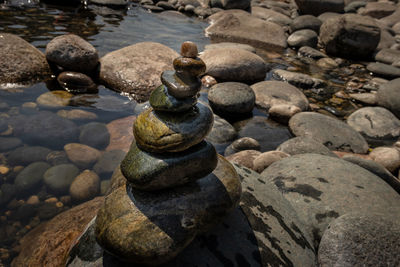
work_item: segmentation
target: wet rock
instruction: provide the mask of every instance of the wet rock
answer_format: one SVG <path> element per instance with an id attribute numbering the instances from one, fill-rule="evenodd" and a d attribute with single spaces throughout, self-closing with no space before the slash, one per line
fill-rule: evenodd
<path id="1" fill-rule="evenodd" d="M 226 157 L 226 159 L 233 163 L 235 163 L 246 167 L 247 168 L 254 170 L 254 159 L 258 157 L 261 153 L 260 151 L 252 150 L 244 150 L 233 154 Z"/>
<path id="2" fill-rule="evenodd" d="M 94 165 L 101 155 L 100 151 L 96 149 L 86 145 L 77 143 L 71 143 L 64 146 L 64 149 L 67 155 L 69 160 L 77 166 L 82 169 L 87 169 Z"/>
<path id="3" fill-rule="evenodd" d="M 64 194 L 68 193 L 71 184 L 79 173 L 79 169 L 75 165 L 71 164 L 62 164 L 51 167 L 44 174 L 44 182 L 49 190 L 50 191 L 59 194 Z"/>
<path id="4" fill-rule="evenodd" d="M 264 79 L 266 72 L 265 63 L 262 58 L 255 54 L 242 49 L 228 48 L 221 48 L 219 49 L 206 50 L 201 56 L 207 67 L 206 73 L 221 81 L 235 81 L 239 82 L 246 81 L 258 81 Z"/>
<path id="5" fill-rule="evenodd" d="M 45 53 L 48 61 L 56 64 L 67 70 L 79 72 L 88 73 L 92 72 L 97 67 L 99 58 L 97 51 L 92 45 L 80 37 L 76 35 L 72 34 L 67 34 L 56 37 L 47 44 Z"/>
<path id="6" fill-rule="evenodd" d="M 258 150 L 260 149 L 260 145 L 257 140 L 254 139 L 249 137 L 244 137 L 236 140 L 225 149 L 224 154 L 226 156 L 228 156 L 241 151 L 246 150 Z"/>
<path id="7" fill-rule="evenodd" d="M 2 59 L 0 65 L 0 84 L 13 83 L 28 83 L 40 81 L 50 77 L 50 68 L 43 53 L 21 38 L 15 35 L 6 33 L 0 33 L 0 56 Z"/>
<path id="8" fill-rule="evenodd" d="M 59 110 L 57 113 L 58 116 L 68 119 L 78 121 L 85 121 L 94 120 L 98 119 L 98 116 L 94 113 L 89 111 L 78 109 L 73 109 L 71 110 Z"/>
<path id="9" fill-rule="evenodd" d="M 289 46 L 294 47 L 300 47 L 305 46 L 316 47 L 318 42 L 318 36 L 316 32 L 312 30 L 306 29 L 302 29 L 304 30 L 298 30 L 294 32 L 288 37 L 287 42 Z"/>
<path id="10" fill-rule="evenodd" d="M 89 170 L 85 170 L 76 177 L 71 184 L 69 190 L 72 200 L 79 202 L 87 201 L 97 196 L 100 192 L 100 180 L 98 176 L 95 172 Z"/>
<path id="11" fill-rule="evenodd" d="M 376 94 L 372 93 L 359 93 L 355 94 L 349 94 L 350 97 L 365 104 L 372 105 L 376 105 L 377 103 L 377 99 Z"/>
<path id="12" fill-rule="evenodd" d="M 400 77 L 400 68 L 394 67 L 394 66 L 382 63 L 369 63 L 367 66 L 367 70 L 368 70 L 377 75 L 385 78 L 392 79 Z"/>
<path id="13" fill-rule="evenodd" d="M 394 176 L 384 167 L 380 164 L 372 160 L 364 159 L 356 156 L 348 155 L 343 157 L 343 159 L 359 166 L 371 172 L 379 177 L 392 187 L 396 192 L 400 193 L 400 180 L 398 179 Z"/>
<path id="14" fill-rule="evenodd" d="M 0 137 L 0 152 L 4 152 L 12 150 L 22 145 L 22 141 L 18 138 L 10 137 Z"/>
<path id="15" fill-rule="evenodd" d="M 178 117 L 173 113 L 158 113 L 151 108 L 145 111 L 138 116 L 134 125 L 134 133 L 135 139 L 141 149 L 151 152 L 175 152 L 182 151 L 200 142 L 208 133 L 211 129 L 212 125 L 212 112 L 206 105 L 199 103 L 189 112 L 187 112 Z"/>
<path id="16" fill-rule="evenodd" d="M 369 16 L 378 19 L 385 17 L 390 15 L 396 11 L 396 5 L 391 2 L 368 2 L 364 8 L 360 8 L 357 12 L 359 14 L 365 16 Z"/>
<path id="17" fill-rule="evenodd" d="M 248 85 L 240 83 L 234 82 L 227 82 L 225 83 L 220 83 L 215 85 L 209 90 L 208 94 L 208 98 L 210 105 L 215 113 L 229 115 L 250 113 L 253 110 L 255 102 L 255 95 L 252 89 Z"/>
<path id="18" fill-rule="evenodd" d="M 116 91 L 129 93 L 137 100 L 141 102 L 148 100 L 151 92 L 155 87 L 160 85 L 160 74 L 167 69 L 172 69 L 172 62 L 178 55 L 175 51 L 159 43 L 147 42 L 141 42 L 109 53 L 100 59 L 101 64 L 100 73 L 100 80 L 110 88 Z"/>
<path id="19" fill-rule="evenodd" d="M 91 122 L 81 127 L 79 138 L 80 143 L 88 145 L 88 146 L 96 148 L 101 150 L 108 146 L 110 141 L 110 134 L 107 129 L 106 124 L 102 123 L 95 122 Z"/>
<path id="20" fill-rule="evenodd" d="M 165 10 L 161 7 L 153 5 L 149 5 L 145 4 L 147 5 L 142 5 L 142 7 L 149 11 L 154 12 L 161 12 Z"/>
<path id="21" fill-rule="evenodd" d="M 117 150 L 121 150 L 125 152 L 128 152 L 130 145 L 134 139 L 132 128 L 131 128 L 137 116 L 129 116 L 123 118 L 112 121 L 107 124 L 107 128 L 110 135 L 110 140 L 109 144 L 106 148 L 106 151 Z"/>
<path id="22" fill-rule="evenodd" d="M 233 140 L 237 137 L 237 133 L 234 127 L 228 122 L 217 115 L 214 115 L 214 122 L 211 130 L 206 137 L 206 140 L 215 143 L 219 144 L 226 143 Z"/>
<path id="23" fill-rule="evenodd" d="M 7 203 L 14 198 L 14 197 L 17 193 L 18 189 L 16 185 L 14 184 L 5 183 L 1 185 L 0 190 L 0 205 L 3 205 Z"/>
<path id="24" fill-rule="evenodd" d="M 163 265 L 167 267 L 180 266 L 221 266 L 229 264 L 235 265 L 235 263 L 247 266 L 276 266 L 283 265 L 306 266 L 316 266 L 315 253 L 313 249 L 310 234 L 304 231 L 303 223 L 299 220 L 295 210 L 274 186 L 261 180 L 259 174 L 241 166 L 234 166 L 242 179 L 243 191 L 240 203 L 241 207 L 236 209 L 224 219 L 223 223 L 212 228 L 210 232 L 200 235 L 171 262 Z M 70 262 L 69 267 L 76 266 L 89 266 L 94 263 L 102 265 L 106 263 L 111 266 L 119 266 L 128 267 L 129 264 L 123 263 L 104 252 L 95 242 L 93 222 L 91 223 L 70 254 Z"/>
<path id="25" fill-rule="evenodd" d="M 194 181 L 207 175 L 215 169 L 217 162 L 217 154 L 214 147 L 210 144 L 204 141 L 184 151 L 176 153 L 155 154 L 142 151 L 137 147 L 136 143 L 132 143 L 131 149 L 121 163 L 121 172 L 134 188 L 146 191 L 153 191 L 184 184 Z"/>
<path id="26" fill-rule="evenodd" d="M 246 10 L 249 6 L 250 8 L 250 0 L 211 0 L 210 2 L 210 6 L 224 9 L 241 9 Z"/>
<path id="27" fill-rule="evenodd" d="M 299 8 L 299 12 L 302 14 L 310 14 L 316 16 L 317 16 L 325 12 L 333 12 L 342 13 L 344 9 L 344 1 L 342 0 L 328 0 L 324 1 L 314 0 L 296 0 L 295 2 Z"/>
<path id="28" fill-rule="evenodd" d="M 323 13 L 318 16 L 318 20 L 319 18 L 323 23 L 329 19 L 332 18 L 340 17 L 342 14 L 334 12 L 325 12 Z"/>
<path id="29" fill-rule="evenodd" d="M 295 115 L 289 120 L 289 126 L 293 134 L 297 136 L 309 137 L 323 144 L 331 150 L 344 151 L 358 153 L 367 153 L 368 149 L 368 145 L 364 138 L 355 130 L 345 123 L 331 117 L 317 113 L 307 112 L 303 112 Z"/>
<path id="30" fill-rule="evenodd" d="M 152 194 L 148 192 L 144 193 L 126 186 L 120 187 L 107 196 L 104 205 L 97 214 L 95 232 L 96 238 L 100 245 L 108 251 L 123 260 L 136 263 L 149 262 L 153 264 L 160 264 L 174 258 L 199 233 L 205 231 L 218 222 L 238 204 L 241 192 L 240 180 L 234 168 L 220 156 L 218 166 L 213 173 L 193 183 L 189 183 L 180 187 L 179 190 L 163 190 Z"/>
<path id="31" fill-rule="evenodd" d="M 305 89 L 312 88 L 317 88 L 326 86 L 325 82 L 319 79 L 315 78 L 312 77 L 306 74 L 294 72 L 278 69 L 274 70 L 273 71 L 273 76 L 275 79 L 285 81 L 297 87 Z"/>
<path id="32" fill-rule="evenodd" d="M 398 89 L 400 85 L 400 79 L 398 78 L 382 85 L 380 87 L 376 94 L 377 98 L 378 104 L 379 105 L 388 109 L 395 115 L 399 118 L 400 118 L 400 92 Z"/>
<path id="33" fill-rule="evenodd" d="M 44 162 L 36 162 L 30 164 L 21 171 L 17 176 L 14 182 L 18 189 L 22 194 L 26 194 L 30 190 L 38 186 L 42 181 L 44 175 L 47 170 L 51 167 L 48 163 Z"/>
<path id="34" fill-rule="evenodd" d="M 36 102 L 39 106 L 43 108 L 47 108 L 51 109 L 55 108 L 55 109 L 64 107 L 69 105 L 70 101 L 73 96 L 71 93 L 65 91 L 57 90 L 56 91 L 52 91 L 41 94 L 36 100 Z"/>
<path id="35" fill-rule="evenodd" d="M 201 84 L 199 79 L 193 75 L 184 75 L 186 74 L 178 75 L 178 71 L 168 70 L 161 73 L 161 81 L 165 86 L 168 90 L 168 94 L 176 98 L 180 99 L 188 97 L 194 97 L 198 92 Z M 203 72 L 205 68 L 201 70 Z"/>
<path id="36" fill-rule="evenodd" d="M 259 173 L 263 171 L 273 163 L 280 160 L 290 156 L 290 155 L 284 152 L 280 151 L 270 151 L 262 153 L 255 158 L 254 159 L 253 163 L 253 167 L 252 169 Z"/>
<path id="37" fill-rule="evenodd" d="M 321 58 L 316 62 L 317 66 L 321 67 L 323 69 L 327 70 L 331 70 L 339 68 L 339 65 L 334 59 L 330 58 Z"/>
<path id="38" fill-rule="evenodd" d="M 307 228 L 313 233 L 315 245 L 317 247 L 323 233 L 332 220 L 342 215 L 350 212 L 357 211 L 368 213 L 375 211 L 388 212 L 399 212 L 398 204 L 400 200 L 400 195 L 381 179 L 370 172 L 358 166 L 344 160 L 317 154 L 303 154 L 290 157 L 274 163 L 265 170 L 261 175 L 263 180 L 274 183 L 277 188 L 282 192 L 284 196 L 293 206 L 305 223 L 307 221 Z"/>
<path id="39" fill-rule="evenodd" d="M 204 51 L 209 50 L 215 49 L 219 49 L 232 48 L 245 50 L 249 52 L 255 53 L 256 51 L 256 50 L 253 46 L 245 44 L 229 42 L 223 42 L 219 43 L 211 44 L 206 45 Z"/>
<path id="40" fill-rule="evenodd" d="M 292 23 L 292 19 L 285 15 L 281 13 L 268 8 L 253 6 L 251 10 L 251 14 L 255 17 L 259 18 L 268 22 L 270 22 L 275 23 L 279 25 L 284 26 L 288 25 Z"/>
<path id="41" fill-rule="evenodd" d="M 400 51 L 386 48 L 381 50 L 375 55 L 375 59 L 376 61 L 388 64 L 392 64 L 395 62 L 400 60 Z"/>
<path id="42" fill-rule="evenodd" d="M 94 164 L 93 170 L 101 177 L 105 176 L 110 175 L 123 159 L 124 158 L 126 153 L 124 151 L 118 150 L 113 150 L 105 152 L 95 165 Z"/>
<path id="43" fill-rule="evenodd" d="M 347 123 L 354 129 L 363 135 L 369 143 L 376 145 L 390 145 L 397 141 L 400 136 L 400 120 L 395 117 L 390 111 L 384 108 L 380 107 L 366 107 L 358 110 L 351 114 L 347 119 Z"/>
<path id="44" fill-rule="evenodd" d="M 322 143 L 318 142 L 311 138 L 307 137 L 296 137 L 290 139 L 283 143 L 278 146 L 277 151 L 281 151 L 291 155 L 303 154 L 310 153 L 325 155 L 326 156 L 337 157 L 336 155 L 325 146 Z"/>
<path id="45" fill-rule="evenodd" d="M 181 112 L 186 111 L 190 109 L 197 103 L 197 99 L 195 96 L 182 99 L 178 99 L 169 93 L 168 89 L 164 84 L 158 87 L 151 93 L 149 101 L 154 110 L 158 111 Z"/>
<path id="46" fill-rule="evenodd" d="M 286 48 L 287 46 L 285 33 L 282 27 L 277 24 L 256 18 L 244 11 L 236 10 L 219 12 L 209 17 L 209 19 L 213 24 L 206 29 L 206 34 L 210 37 L 212 42 L 219 42 L 224 41 L 245 43 L 257 48 L 268 50 L 281 50 Z"/>
<path id="47" fill-rule="evenodd" d="M 41 224 L 22 238 L 20 241 L 21 247 L 21 251 L 18 256 L 18 257 L 13 260 L 12 265 L 13 267 L 25 265 L 40 266 L 44 266 L 52 264 L 59 266 L 63 265 L 69 249 L 73 241 L 79 236 L 86 226 L 88 222 L 92 219 L 103 202 L 103 198 L 100 197 L 78 206 L 58 215 L 50 221 Z"/>
<path id="48" fill-rule="evenodd" d="M 49 149 L 44 147 L 36 146 L 23 146 L 25 147 L 20 147 L 11 152 L 10 153 L 7 157 L 9 163 L 14 166 L 21 165 L 28 165 L 31 163 L 38 161 L 46 161 L 47 155 L 52 151 Z"/>
<path id="49" fill-rule="evenodd" d="M 260 151 L 264 152 L 266 151 L 275 150 L 278 145 L 291 138 L 292 136 L 287 128 L 268 119 L 264 117 L 255 116 L 249 120 L 239 123 L 243 125 L 238 125 L 239 131 L 239 137 L 250 137 L 256 140 L 260 143 Z"/>
<path id="50" fill-rule="evenodd" d="M 397 252 L 400 245 L 400 226 L 398 216 L 393 217 L 393 213 L 367 213 L 365 214 L 354 212 L 342 216 L 331 222 L 328 228 L 323 235 L 318 252 L 318 261 L 321 266 L 353 266 L 357 265 L 370 266 L 376 266 L 383 265 L 394 266 L 400 262 L 400 258 Z"/>
<path id="51" fill-rule="evenodd" d="M 305 57 L 309 57 L 315 59 L 326 58 L 327 56 L 323 53 L 318 50 L 311 47 L 305 46 L 304 46 L 300 48 L 299 47 L 298 54 Z"/>
<path id="52" fill-rule="evenodd" d="M 397 149 L 393 147 L 377 147 L 370 152 L 370 157 L 376 162 L 380 164 L 390 171 L 391 172 L 393 172 L 400 167 L 400 151 Z"/>
<path id="53" fill-rule="evenodd" d="M 46 158 L 47 162 L 54 166 L 54 165 L 58 165 L 63 164 L 70 163 L 70 162 L 67 155 L 65 151 L 53 151 L 49 153 Z"/>
<path id="54" fill-rule="evenodd" d="M 304 29 L 309 29 L 317 33 L 319 33 L 320 27 L 322 25 L 322 21 L 316 17 L 311 15 L 303 15 L 295 18 L 290 25 L 290 29 L 292 33 L 293 32 Z"/>
<path id="55" fill-rule="evenodd" d="M 56 78 L 60 86 L 69 92 L 78 93 L 98 93 L 97 86 L 90 77 L 82 73 L 74 72 L 70 71 L 66 71 L 59 74 L 60 75 Z"/>
<path id="56" fill-rule="evenodd" d="M 360 58 L 370 57 L 373 52 L 377 47 L 380 40 L 380 29 L 372 18 L 370 18 L 354 14 L 344 14 L 346 15 L 339 16 L 326 20 L 322 25 L 320 29 L 320 42 L 325 48 L 328 54 L 350 58 Z"/>
<path id="57" fill-rule="evenodd" d="M 295 87 L 285 82 L 277 81 L 264 81 L 252 85 L 251 87 L 255 93 L 256 99 L 256 104 L 258 108 L 264 109 L 268 111 L 271 107 L 275 105 L 282 104 L 293 105 L 299 107 L 303 111 L 307 110 L 309 104 L 307 99 L 301 91 Z"/>
<path id="58" fill-rule="evenodd" d="M 53 113 L 45 111 L 42 111 L 32 115 L 19 115 L 13 118 L 11 123 L 14 130 L 14 135 L 19 137 L 27 144 L 41 145 L 53 148 L 62 148 L 66 143 L 70 143 L 76 141 L 79 134 L 79 130 L 75 123 L 67 119 L 62 118 Z"/>

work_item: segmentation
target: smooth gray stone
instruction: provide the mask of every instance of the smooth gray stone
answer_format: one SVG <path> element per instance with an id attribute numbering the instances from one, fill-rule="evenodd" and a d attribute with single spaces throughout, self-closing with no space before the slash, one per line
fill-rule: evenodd
<path id="1" fill-rule="evenodd" d="M 91 122 L 91 123 L 86 124 L 81 127 L 79 138 L 80 143 L 96 148 L 101 150 L 106 148 L 108 145 L 110 141 L 110 134 L 106 126 L 106 124 L 102 123 L 95 122 Z"/>
<path id="2" fill-rule="evenodd" d="M 380 86 L 378 90 L 376 95 L 377 97 L 378 105 L 386 108 L 390 110 L 393 114 L 397 116 L 397 118 L 400 118 L 400 90 L 398 89 L 400 86 L 400 78 L 391 81 Z"/>
<path id="3" fill-rule="evenodd" d="M 380 212 L 372 213 L 363 213 L 356 212 L 346 214 L 333 221 L 323 235 L 318 252 L 318 261 L 321 266 L 399 266 L 400 262 L 400 255 L 398 252 L 400 248 L 400 226 L 398 214 Z"/>
<path id="4" fill-rule="evenodd" d="M 400 180 L 398 179 L 393 175 L 384 167 L 380 164 L 372 160 L 369 160 L 365 159 L 355 156 L 344 156 L 343 159 L 364 168 L 373 173 L 379 177 L 391 186 L 394 190 L 400 194 Z"/>
<path id="5" fill-rule="evenodd" d="M 22 194 L 26 194 L 30 193 L 28 191 L 37 186 L 41 183 L 44 175 L 47 170 L 51 167 L 49 163 L 43 162 L 36 162 L 31 164 L 26 167 L 19 173 L 18 174 L 14 182 L 18 189 Z"/>
<path id="6" fill-rule="evenodd" d="M 400 214 L 400 195 L 390 186 L 379 177 L 363 168 L 344 160 L 317 154 L 302 154 L 289 157 L 276 162 L 271 165 L 261 173 L 262 179 L 265 181 L 274 183 L 277 188 L 282 192 L 284 197 L 291 203 L 299 215 L 307 224 L 308 230 L 313 233 L 315 245 L 317 248 L 321 237 L 328 225 L 333 219 L 350 212 L 357 211 L 368 213 L 373 211 L 390 212 Z"/>
<path id="7" fill-rule="evenodd" d="M 61 164 L 52 167 L 47 170 L 44 174 L 44 182 L 50 191 L 59 194 L 68 194 L 69 190 L 71 184 L 78 175 L 80 171 L 75 165 L 71 164 Z"/>
<path id="8" fill-rule="evenodd" d="M 318 42 L 318 35 L 315 31 L 308 29 L 301 29 L 303 30 L 299 30 L 295 31 L 289 36 L 287 41 L 289 46 L 294 47 L 300 47 L 305 46 L 316 47 Z"/>
<path id="9" fill-rule="evenodd" d="M 201 85 L 201 81 L 196 77 L 187 77 L 185 80 L 184 77 L 177 76 L 176 72 L 172 70 L 166 70 L 161 75 L 161 80 L 162 84 L 168 88 L 168 93 L 173 96 L 177 98 L 184 98 L 191 97 L 195 96 L 200 89 Z"/>
<path id="10" fill-rule="evenodd" d="M 400 68 L 395 67 L 391 65 L 375 62 L 377 63 L 369 63 L 366 68 L 370 71 L 377 75 L 385 78 L 392 79 L 400 77 Z"/>
<path id="11" fill-rule="evenodd" d="M 45 147 L 37 146 L 24 146 L 16 149 L 11 152 L 10 153 L 7 157 L 9 163 L 14 166 L 19 165 L 27 165 L 34 162 L 39 161 L 45 161 L 47 160 L 47 156 L 51 151 L 51 150 Z"/>
<path id="12" fill-rule="evenodd" d="M 289 126 L 292 133 L 296 136 L 309 137 L 323 144 L 331 150 L 335 150 L 349 152 L 364 154 L 368 152 L 368 145 L 366 141 L 362 136 L 362 135 L 344 122 L 326 115 L 310 112 L 303 112 L 295 115 L 289 120 Z"/>
<path id="13" fill-rule="evenodd" d="M 293 32 L 304 29 L 308 29 L 312 30 L 317 33 L 319 33 L 320 27 L 322 25 L 322 21 L 316 17 L 311 15 L 303 15 L 295 18 L 290 25 L 290 29 L 292 33 Z"/>
<path id="14" fill-rule="evenodd" d="M 12 137 L 0 137 L 0 152 L 4 152 L 9 151 L 18 147 L 22 145 L 22 141 L 18 138 Z"/>
<path id="15" fill-rule="evenodd" d="M 325 146 L 322 143 L 318 142 L 311 138 L 307 137 L 296 137 L 288 140 L 278 146 L 277 151 L 281 151 L 286 153 L 290 155 L 304 154 L 308 153 L 312 153 L 324 155 L 333 157 L 337 157 L 336 155 Z"/>
<path id="16" fill-rule="evenodd" d="M 186 111 L 192 108 L 197 102 L 197 97 L 191 97 L 180 99 L 178 99 L 168 93 L 168 89 L 164 84 L 158 87 L 151 93 L 149 101 L 150 105 L 152 106 L 154 110 L 158 111 L 177 112 L 181 112 Z"/>
<path id="17" fill-rule="evenodd" d="M 126 153 L 124 151 L 120 150 L 112 150 L 110 151 L 106 151 L 97 162 L 94 166 L 93 169 L 101 178 L 111 174 L 114 170 L 124 158 Z"/>
<path id="18" fill-rule="evenodd" d="M 184 151 L 175 153 L 168 153 L 158 154 L 141 151 L 137 146 L 135 142 L 133 142 L 128 153 L 121 163 L 121 172 L 134 188 L 141 190 L 149 191 L 158 190 L 184 184 L 198 179 L 207 175 L 213 171 L 217 164 L 217 154 L 213 146 L 204 141 Z"/>

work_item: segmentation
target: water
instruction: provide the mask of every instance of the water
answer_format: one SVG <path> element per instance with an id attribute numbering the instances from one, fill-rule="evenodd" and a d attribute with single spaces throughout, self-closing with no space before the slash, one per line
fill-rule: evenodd
<path id="1" fill-rule="evenodd" d="M 208 24 L 197 19 L 171 13 L 152 14 L 132 3 L 127 9 L 115 9 L 94 5 L 83 7 L 69 7 L 53 6 L 25 0 L 22 1 L 8 1 L 0 7 L 0 32 L 12 33 L 21 37 L 43 51 L 50 40 L 57 36 L 68 33 L 73 33 L 82 37 L 95 46 L 101 56 L 107 53 L 138 42 L 151 41 L 162 43 L 177 51 L 183 41 L 190 40 L 198 44 L 200 51 L 209 41 L 202 32 Z M 44 161 L 54 164 L 67 161 L 62 145 L 54 148 L 55 139 L 37 143 L 30 141 L 34 132 L 27 132 L 19 136 L 23 143 L 17 147 L 39 145 L 43 148 L 35 150 L 36 155 L 21 155 L 20 162 L 15 162 L 12 155 L 15 149 L 0 152 L 0 266 L 8 266 L 20 250 L 18 242 L 30 229 L 78 203 L 72 202 L 67 192 L 56 192 L 48 189 L 42 183 L 19 193 L 14 184 L 22 169 L 26 168 L 33 160 Z M 103 86 L 99 86 L 99 93 L 94 95 L 75 95 L 68 106 L 52 109 L 38 108 L 35 103 L 39 96 L 53 89 L 52 83 L 39 83 L 27 88 L 12 87 L 0 89 L 0 123 L 3 118 L 14 121 L 22 119 L 21 124 L 26 124 L 36 116 L 63 111 L 81 110 L 90 113 L 91 119 L 73 121 L 78 128 L 94 122 L 104 124 L 139 113 L 145 107 Z M 15 129 L 1 129 L 0 138 L 12 138 L 19 125 L 15 125 Z M 100 176 L 104 189 L 111 175 L 109 172 L 103 172 Z M 50 152 L 47 158 L 39 155 L 40 149 Z M 101 153 L 105 152 L 105 148 L 100 148 Z M 129 132 L 131 126 L 125 124 Z M 23 157 L 26 162 L 21 162 Z"/>

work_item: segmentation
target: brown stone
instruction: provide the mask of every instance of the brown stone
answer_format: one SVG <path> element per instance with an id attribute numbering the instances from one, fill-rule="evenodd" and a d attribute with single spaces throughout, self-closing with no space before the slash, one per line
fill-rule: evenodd
<path id="1" fill-rule="evenodd" d="M 192 58 L 196 58 L 198 53 L 197 45 L 194 43 L 189 41 L 185 41 L 181 46 L 181 50 L 180 52 L 181 56 L 186 57 Z"/>
<path id="2" fill-rule="evenodd" d="M 125 152 L 128 152 L 131 144 L 134 139 L 132 128 L 133 123 L 136 119 L 136 116 L 129 116 L 119 119 L 115 120 L 107 124 L 107 128 L 110 135 L 110 140 L 109 144 L 106 149 L 106 151 L 117 150 L 121 150 Z"/>
<path id="3" fill-rule="evenodd" d="M 244 150 L 228 156 L 227 155 L 226 159 L 233 163 L 237 163 L 238 164 L 246 167 L 250 169 L 253 169 L 254 164 L 253 166 L 254 159 L 260 155 L 261 153 L 260 151 L 252 150 Z"/>

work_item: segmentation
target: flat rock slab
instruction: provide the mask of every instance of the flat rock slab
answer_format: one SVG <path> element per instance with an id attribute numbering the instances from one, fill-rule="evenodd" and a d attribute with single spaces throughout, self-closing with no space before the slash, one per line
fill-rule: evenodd
<path id="1" fill-rule="evenodd" d="M 290 119 L 289 124 L 290 129 L 294 135 L 298 136 L 309 137 L 327 146 L 330 150 L 334 150 L 357 153 L 364 154 L 368 152 L 368 145 L 364 138 L 355 130 L 345 123 L 331 117 L 317 113 L 307 112 L 303 112 L 295 115 Z"/>
<path id="2" fill-rule="evenodd" d="M 2 59 L 0 62 L 0 84 L 13 83 L 30 83 L 39 81 L 50 77 L 50 68 L 43 53 L 33 46 L 18 36 L 12 34 L 0 33 L 0 58 Z"/>
<path id="3" fill-rule="evenodd" d="M 260 175 L 246 168 L 235 165 L 236 170 L 241 178 L 243 191 L 240 206 L 209 232 L 195 238 L 193 242 L 174 259 L 163 266 L 169 267 L 176 266 L 316 266 L 316 256 L 312 246 L 310 234 L 303 230 L 303 224 L 298 218 L 295 211 L 289 203 L 273 185 L 260 179 Z M 119 261 L 106 253 L 95 242 L 93 225 L 88 228 L 70 253 L 70 260 L 68 266 L 77 266 L 81 267 L 92 266 L 120 266 L 124 267 L 132 266 Z"/>
<path id="4" fill-rule="evenodd" d="M 173 68 L 172 64 L 173 60 L 179 56 L 175 51 L 161 44 L 152 42 L 141 42 L 109 53 L 100 59 L 101 66 L 100 71 L 100 81 L 112 89 L 119 92 L 125 92 L 130 94 L 137 100 L 141 102 L 148 100 L 151 91 L 161 84 L 160 76 L 163 71 Z"/>
<path id="5" fill-rule="evenodd" d="M 387 214 L 377 213 L 359 214 L 361 213 L 350 213 L 342 216 L 333 221 L 323 235 L 320 245 L 318 255 L 318 259 L 320 266 L 400 266 L 400 254 L 398 253 L 400 249 L 400 229 L 399 216 L 391 213 Z"/>
<path id="6" fill-rule="evenodd" d="M 221 42 L 225 41 L 242 43 L 251 45 L 257 48 L 269 50 L 284 50 L 287 46 L 285 33 L 283 29 L 280 25 L 257 18 L 242 10 L 229 10 L 227 11 L 219 12 L 209 17 L 211 24 L 206 30 L 206 34 L 210 37 L 213 42 Z"/>
<path id="7" fill-rule="evenodd" d="M 329 224 L 333 219 L 349 212 L 358 211 L 368 213 L 371 211 L 378 211 L 395 213 L 400 211 L 400 195 L 395 191 L 386 183 L 382 179 L 361 167 L 341 159 L 315 154 L 303 154 L 290 157 L 274 163 L 261 173 L 262 179 L 267 182 L 272 182 L 282 192 L 284 197 L 291 203 L 299 215 L 307 225 L 308 228 L 313 234 L 315 245 L 317 246 L 323 233 Z"/>

